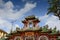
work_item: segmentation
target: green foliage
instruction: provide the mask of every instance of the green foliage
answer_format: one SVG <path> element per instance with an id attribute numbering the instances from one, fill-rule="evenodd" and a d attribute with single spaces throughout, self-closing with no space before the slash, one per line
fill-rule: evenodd
<path id="1" fill-rule="evenodd" d="M 45 26 L 42 28 L 42 32 L 47 32 L 48 30 Z"/>
<path id="2" fill-rule="evenodd" d="M 56 28 L 56 27 L 52 30 L 52 34 L 56 34 L 57 33 Z"/>
<path id="3" fill-rule="evenodd" d="M 1 38 L 0 40 L 7 40 L 5 38 Z"/>
<path id="4" fill-rule="evenodd" d="M 60 36 L 58 36 L 57 40 L 60 40 Z"/>
<path id="5" fill-rule="evenodd" d="M 60 39 L 56 39 L 59 40 L 60 40 Z"/>
<path id="6" fill-rule="evenodd" d="M 50 0 L 52 1 L 49 0 L 50 8 L 49 6 L 48 15 L 50 12 L 57 13 L 57 6 L 58 0 Z"/>
<path id="7" fill-rule="evenodd" d="M 50 14 L 52 12 L 56 16 L 60 18 L 60 16 L 59 16 L 60 14 L 59 14 L 58 10 L 60 10 L 59 8 L 60 8 L 60 0 L 48 0 L 48 3 L 49 3 L 50 7 L 48 8 L 48 13 L 47 14 Z M 59 7 L 59 8 L 58 7 Z"/>

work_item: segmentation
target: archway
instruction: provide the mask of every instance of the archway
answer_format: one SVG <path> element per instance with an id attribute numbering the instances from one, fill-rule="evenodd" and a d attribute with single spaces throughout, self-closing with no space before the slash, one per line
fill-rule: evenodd
<path id="1" fill-rule="evenodd" d="M 49 40 L 47 36 L 41 36 L 40 35 L 39 40 Z"/>
<path id="2" fill-rule="evenodd" d="M 33 37 L 25 37 L 25 40 L 35 40 L 35 38 Z"/>
<path id="3" fill-rule="evenodd" d="M 16 40 L 22 40 L 20 36 L 17 36 L 13 39 Z"/>

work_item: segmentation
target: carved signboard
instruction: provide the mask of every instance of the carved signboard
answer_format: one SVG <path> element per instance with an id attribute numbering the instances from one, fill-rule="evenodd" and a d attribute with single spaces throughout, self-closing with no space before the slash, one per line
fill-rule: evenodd
<path id="1" fill-rule="evenodd" d="M 25 32 L 25 36 L 34 36 L 34 32 Z"/>

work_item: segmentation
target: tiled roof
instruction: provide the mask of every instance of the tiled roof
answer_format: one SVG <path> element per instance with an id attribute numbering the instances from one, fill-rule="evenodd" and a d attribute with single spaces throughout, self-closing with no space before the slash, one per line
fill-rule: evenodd
<path id="1" fill-rule="evenodd" d="M 0 32 L 6 33 L 7 35 L 7 32 L 3 31 L 5 30 L 0 29 Z"/>

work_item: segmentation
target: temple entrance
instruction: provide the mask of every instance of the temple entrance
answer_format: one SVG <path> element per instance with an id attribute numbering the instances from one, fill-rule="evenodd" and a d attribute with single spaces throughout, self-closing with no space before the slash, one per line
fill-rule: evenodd
<path id="1" fill-rule="evenodd" d="M 28 38 L 25 40 L 33 40 L 33 38 Z"/>
<path id="2" fill-rule="evenodd" d="M 39 39 L 40 40 L 48 40 L 48 37 L 44 36 L 40 36 Z"/>
<path id="3" fill-rule="evenodd" d="M 16 40 L 23 40 L 20 36 L 17 36 L 13 39 Z"/>
<path id="4" fill-rule="evenodd" d="M 25 40 L 35 40 L 34 37 L 25 37 Z"/>

